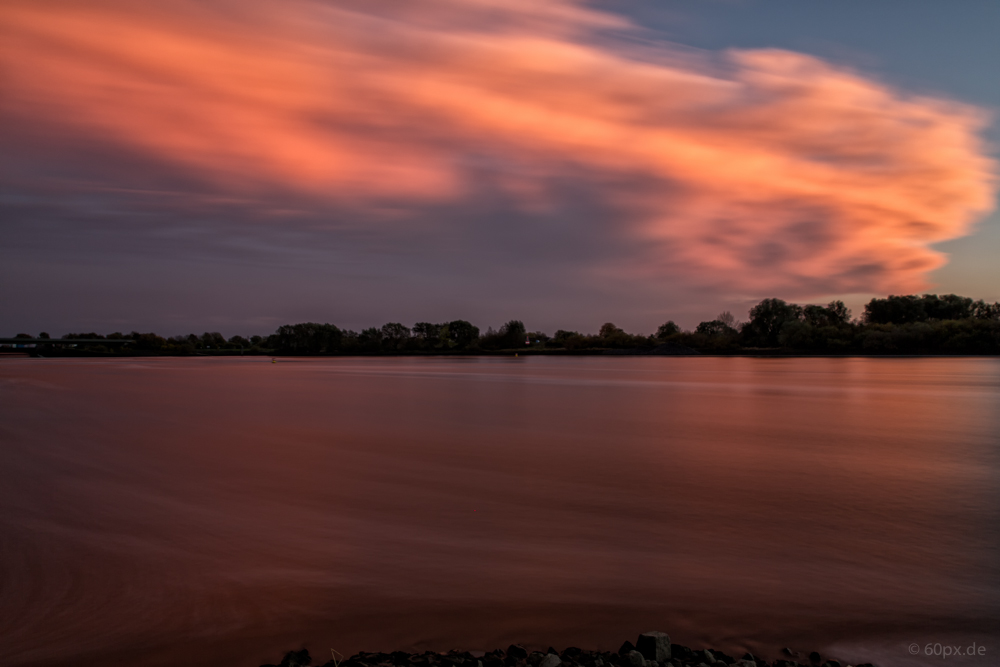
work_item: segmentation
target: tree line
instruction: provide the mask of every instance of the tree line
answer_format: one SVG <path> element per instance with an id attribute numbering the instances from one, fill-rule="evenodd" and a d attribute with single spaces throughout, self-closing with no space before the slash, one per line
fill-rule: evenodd
<path id="1" fill-rule="evenodd" d="M 747 321 L 740 321 L 728 311 L 687 331 L 668 320 L 651 335 L 631 334 L 609 322 L 602 325 L 595 335 L 560 329 L 550 336 L 540 331 L 528 331 L 521 320 L 510 320 L 498 330 L 490 328 L 483 332 L 465 319 L 441 323 L 419 322 L 410 327 L 396 321 L 357 332 L 331 324 L 305 323 L 284 325 L 268 336 L 233 336 L 227 339 L 217 331 L 165 338 L 153 333 L 113 333 L 105 336 L 93 332 L 65 334 L 63 340 L 81 339 L 132 340 L 127 349 L 89 348 L 93 352 L 115 354 L 244 354 L 329 355 L 457 354 L 525 351 L 543 353 L 661 352 L 855 354 L 1000 354 L 1000 304 L 953 295 L 924 294 L 873 298 L 856 320 L 840 300 L 824 305 L 800 305 L 775 298 L 764 299 L 749 310 Z"/>

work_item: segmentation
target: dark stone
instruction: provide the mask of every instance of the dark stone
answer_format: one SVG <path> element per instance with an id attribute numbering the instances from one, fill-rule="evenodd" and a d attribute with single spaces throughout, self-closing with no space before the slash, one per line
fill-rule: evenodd
<path id="1" fill-rule="evenodd" d="M 781 651 L 784 655 L 792 657 L 798 657 L 799 653 L 794 651 L 787 647 L 781 649 Z"/>
<path id="2" fill-rule="evenodd" d="M 778 659 L 773 662 L 774 667 L 797 667 L 797 663 L 793 661 Z"/>
<path id="3" fill-rule="evenodd" d="M 299 651 L 290 651 L 285 655 L 280 664 L 280 667 L 308 667 L 311 663 L 311 657 L 307 649 L 303 649 Z"/>
<path id="4" fill-rule="evenodd" d="M 523 646 L 512 644 L 508 648 L 506 653 L 507 657 L 512 657 L 516 659 L 526 659 L 528 656 L 528 652 Z"/>
<path id="5" fill-rule="evenodd" d="M 813 651 L 808 655 L 810 662 L 819 664 L 821 660 L 821 655 L 817 652 Z"/>
<path id="6" fill-rule="evenodd" d="M 646 667 L 646 661 L 643 655 L 638 650 L 632 650 L 625 656 L 627 660 L 626 664 L 632 667 Z"/>
<path id="7" fill-rule="evenodd" d="M 724 653 L 720 651 L 712 651 L 717 661 L 720 661 L 730 665 L 734 664 L 737 660 L 735 658 Z"/>
<path id="8" fill-rule="evenodd" d="M 557 654 L 553 652 L 548 652 L 542 659 L 539 664 L 539 667 L 559 667 L 562 661 Z"/>
<path id="9" fill-rule="evenodd" d="M 671 653 L 673 658 L 682 662 L 692 662 L 695 658 L 695 652 L 687 646 L 678 644 L 671 644 Z"/>
<path id="10" fill-rule="evenodd" d="M 663 662 L 671 658 L 671 648 L 669 636 L 665 633 L 657 631 L 651 631 L 639 635 L 636 645 L 636 649 L 641 653 L 646 660 L 654 660 L 659 662 Z"/>
<path id="11" fill-rule="evenodd" d="M 524 660 L 513 656 L 508 655 L 504 659 L 504 665 L 507 667 L 514 667 L 518 664 L 520 660 Z"/>
<path id="12" fill-rule="evenodd" d="M 503 667 L 503 660 L 495 654 L 487 654 L 482 660 L 484 667 Z"/>
<path id="13" fill-rule="evenodd" d="M 629 641 L 625 641 L 619 649 L 617 653 L 621 656 L 625 656 L 631 651 L 635 650 L 635 646 Z"/>
<path id="14" fill-rule="evenodd" d="M 823 667 L 841 667 L 840 662 L 836 660 L 832 659 L 826 661 L 823 665 Z"/>

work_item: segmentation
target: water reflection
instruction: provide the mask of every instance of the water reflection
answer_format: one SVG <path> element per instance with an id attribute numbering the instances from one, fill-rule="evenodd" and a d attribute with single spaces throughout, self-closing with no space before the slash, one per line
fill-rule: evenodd
<path id="1" fill-rule="evenodd" d="M 529 359 L 256 360 L 168 359 L 136 362 L 7 360 L 0 365 L 0 573 L 0 626 L 5 664 L 97 664 L 126 657 L 132 664 L 253 665 L 303 643 L 317 653 L 381 649 L 488 649 L 514 641 L 615 648 L 623 639 L 656 626 L 683 643 L 768 653 L 783 645 L 832 649 L 846 659 L 905 665 L 910 641 L 978 641 L 999 651 L 1000 571 L 998 567 L 1000 363 L 991 359 Z"/>

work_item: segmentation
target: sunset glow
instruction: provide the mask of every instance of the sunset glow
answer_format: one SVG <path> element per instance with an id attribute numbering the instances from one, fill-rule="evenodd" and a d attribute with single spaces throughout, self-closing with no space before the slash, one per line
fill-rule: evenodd
<path id="1" fill-rule="evenodd" d="M 653 281 L 679 275 L 694 284 L 755 294 L 790 291 L 800 294 L 913 291 L 927 287 L 927 274 L 946 260 L 929 244 L 965 235 L 993 205 L 996 168 L 979 134 L 989 121 L 985 111 L 953 101 L 915 95 L 816 57 L 779 49 L 702 51 L 665 43 L 639 48 L 620 37 L 642 31 L 624 19 L 565 2 L 437 1 L 401 10 L 390 3 L 238 2 L 153 4 L 105 0 L 93 2 L 6 2 L 2 10 L 5 122 L 54 138 L 46 148 L 54 162 L 74 152 L 65 139 L 96 141 L 179 170 L 221 198 L 233 197 L 274 207 L 277 199 L 307 210 L 318 202 L 354 212 L 354 220 L 379 233 L 418 232 L 430 223 L 406 209 L 426 205 L 476 204 L 484 179 L 512 206 L 543 216 L 560 208 L 559 184 L 570 181 L 588 189 L 612 211 L 601 233 L 640 244 L 631 257 L 596 258 L 587 272 Z M 112 187 L 96 164 L 93 187 Z M 198 208 L 200 195 L 192 195 L 183 206 Z M 279 217 L 273 224 L 297 224 Z"/>

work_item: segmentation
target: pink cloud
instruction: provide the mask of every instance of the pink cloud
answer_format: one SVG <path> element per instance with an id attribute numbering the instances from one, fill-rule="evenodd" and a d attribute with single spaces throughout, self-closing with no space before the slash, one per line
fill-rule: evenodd
<path id="1" fill-rule="evenodd" d="M 493 184 L 526 209 L 543 213 L 554 201 L 553 181 L 577 173 L 621 214 L 607 221 L 610 233 L 634 239 L 641 249 L 624 265 L 619 256 L 591 270 L 615 276 L 648 279 L 683 274 L 703 284 L 750 293 L 831 293 L 921 290 L 927 273 L 945 261 L 929 244 L 963 235 L 992 207 L 997 171 L 978 134 L 987 121 L 982 111 L 951 101 L 913 95 L 807 55 L 771 49 L 708 54 L 667 46 L 641 58 L 609 42 L 602 29 L 636 30 L 621 19 L 570 3 L 474 0 L 412 4 L 291 2 L 173 2 L 163 5 L 114 1 L 44 3 L 13 0 L 2 7 L 5 118 L 30 118 L 132 148 L 188 170 L 223 192 L 249 196 L 275 188 L 365 209 L 389 199 L 399 205 L 462 201 L 477 189 L 469 165 L 473 157 L 497 164 Z M 418 224 L 397 215 L 377 225 Z"/>

